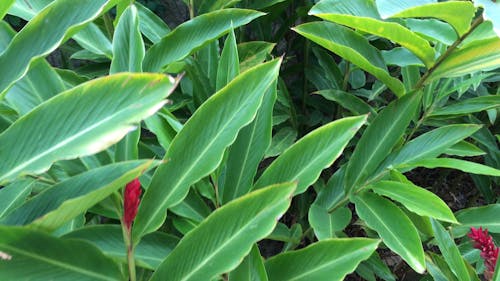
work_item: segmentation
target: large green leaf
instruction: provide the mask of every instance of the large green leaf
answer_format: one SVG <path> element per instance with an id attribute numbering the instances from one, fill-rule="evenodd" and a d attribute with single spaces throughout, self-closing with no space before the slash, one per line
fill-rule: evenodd
<path id="1" fill-rule="evenodd" d="M 191 231 L 185 236 L 154 273 L 150 281 L 163 280 L 210 280 L 217 275 L 235 268 L 244 256 L 248 254 L 253 244 L 267 236 L 275 226 L 279 217 L 288 209 L 292 195 L 296 185 L 291 183 L 285 183 L 258 190 L 230 202 L 214 212 L 196 228 Z"/>
<path id="2" fill-rule="evenodd" d="M 377 0 L 375 2 L 377 6 L 378 10 L 383 18 L 387 18 L 393 15 L 401 12 L 408 9 L 419 6 L 437 2 L 437 0 L 414 0 L 410 1 L 392 0 Z"/>
<path id="3" fill-rule="evenodd" d="M 164 157 L 167 162 L 157 169 L 145 194 L 138 213 L 138 217 L 134 230 L 135 242 L 143 234 L 156 230 L 164 222 L 166 209 L 179 203 L 186 195 L 191 185 L 210 173 L 217 167 L 222 159 L 224 151 L 235 139 L 239 130 L 254 119 L 264 95 L 275 82 L 277 78 L 281 60 L 277 59 L 253 68 L 241 74 L 220 91 L 213 95 L 194 113 L 171 143 Z"/>
<path id="4" fill-rule="evenodd" d="M 407 164 L 402 164 L 397 167 L 407 170 L 417 167 L 423 167 L 432 169 L 435 168 L 447 168 L 459 170 L 468 173 L 483 175 L 496 176 L 496 177 L 500 176 L 500 170 L 495 168 L 484 165 L 477 163 L 459 159 L 449 158 L 432 158 L 428 159 L 424 159 L 416 161 L 411 162 Z"/>
<path id="5" fill-rule="evenodd" d="M 24 115 L 43 102 L 58 94 L 66 89 L 63 80 L 44 58 L 39 58 L 33 61 L 26 75 L 15 83 L 8 91 L 5 98 L 12 107 L 17 111 L 19 115 Z"/>
<path id="6" fill-rule="evenodd" d="M 481 111 L 495 108 L 500 107 L 500 95 L 488 95 L 474 98 L 466 99 L 450 105 L 437 109 L 432 111 L 428 116 L 453 115 L 459 115 L 472 113 Z"/>
<path id="7" fill-rule="evenodd" d="M 315 93 L 320 95 L 329 100 L 336 102 L 353 113 L 357 115 L 365 114 L 369 113 L 368 121 L 369 120 L 373 119 L 377 114 L 375 110 L 367 103 L 361 99 L 351 93 L 339 90 L 323 90 Z"/>
<path id="8" fill-rule="evenodd" d="M 113 56 L 110 68 L 110 74 L 121 72 L 142 72 L 142 63 L 145 51 L 144 43 L 139 28 L 139 21 L 137 9 L 134 5 L 129 5 L 121 15 L 116 28 L 113 39 Z M 138 144 L 140 136 L 140 128 L 138 128 L 124 137 L 116 146 L 115 153 L 115 160 L 119 161 L 138 159 Z"/>
<path id="9" fill-rule="evenodd" d="M 165 104 L 164 98 L 174 89 L 174 80 L 164 75 L 154 74 L 130 74 L 126 73 L 109 76 L 90 81 L 67 91 L 45 102 L 16 122 L 0 135 L 0 158 L 4 161 L 0 162 L 0 183 L 11 180 L 20 175 L 45 172 L 54 161 L 93 154 L 102 150 L 121 139 L 132 128 L 134 124 L 151 115 Z"/>
<path id="10" fill-rule="evenodd" d="M 416 228 L 408 217 L 392 202 L 371 192 L 363 192 L 352 197 L 352 200 L 355 204 L 357 213 L 361 219 L 363 219 L 369 227 L 377 231 L 384 243 L 393 251 L 401 256 L 416 272 L 423 273 L 425 269 L 424 253 L 421 241 Z"/>
<path id="11" fill-rule="evenodd" d="M 0 95 L 0 99 L 4 95 L 6 90 L 16 81 L 23 77 L 28 69 L 30 64 L 35 58 L 45 56 L 54 50 L 70 35 L 75 31 L 77 27 L 91 21 L 103 11 L 105 4 L 110 0 L 84 0 L 80 1 L 66 0 L 57 0 L 48 6 L 35 16 L 14 38 L 7 48 L 0 56 Z M 40 30 L 44 30 L 44 36 L 39 36 Z"/>
<path id="12" fill-rule="evenodd" d="M 297 194 L 304 192 L 308 186 L 315 182 L 320 175 L 322 170 L 331 165 L 341 154 L 343 150 L 351 139 L 366 121 L 367 115 L 363 116 L 349 117 L 334 121 L 315 130 L 301 139 L 289 148 L 274 161 L 264 172 L 255 184 L 254 188 L 260 188 L 271 184 L 288 181 L 298 181 Z"/>
<path id="13" fill-rule="evenodd" d="M 246 71 L 248 69 L 264 61 L 270 54 L 272 50 L 276 44 L 267 42 L 259 41 L 253 41 L 249 42 L 246 42 L 238 44 L 238 51 L 240 62 L 240 72 Z"/>
<path id="14" fill-rule="evenodd" d="M 13 3 L 14 5 L 15 0 L 5 0 L 1 2 L 0 3 L 0 20 L 3 19 L 3 18 L 9 9 L 12 5 Z"/>
<path id="15" fill-rule="evenodd" d="M 242 262 L 238 267 L 229 273 L 228 280 L 231 281 L 268 281 L 268 279 L 263 260 L 258 247 L 257 244 L 254 244 L 251 249 L 250 253 Z"/>
<path id="16" fill-rule="evenodd" d="M 119 259 L 121 262 L 126 263 L 127 259 L 122 229 L 120 225 L 94 225 L 78 229 L 63 236 L 63 238 L 80 239 L 88 242 L 96 247 L 108 256 Z M 179 239 L 175 237 L 162 232 L 154 232 L 143 237 L 139 243 L 134 249 L 134 256 L 137 265 L 148 269 L 155 270 L 177 244 Z"/>
<path id="17" fill-rule="evenodd" d="M 143 34 L 147 38 L 153 43 L 157 43 L 165 36 L 170 32 L 170 29 L 166 23 L 162 19 L 140 3 L 137 2 L 134 4 L 138 9 L 140 29 Z"/>
<path id="18" fill-rule="evenodd" d="M 145 51 L 144 43 L 139 28 L 139 21 L 137 9 L 133 4 L 125 10 L 121 16 L 115 31 L 113 39 L 113 57 L 110 69 L 110 74 L 121 72 L 142 72 L 142 62 Z"/>
<path id="19" fill-rule="evenodd" d="M 400 149 L 391 153 L 381 165 L 379 169 L 391 168 L 395 166 L 427 158 L 437 157 L 455 144 L 471 135 L 481 128 L 481 125 L 465 124 L 456 124 L 454 125 L 443 126 L 423 134 L 409 142 Z"/>
<path id="20" fill-rule="evenodd" d="M 382 110 L 366 130 L 358 143 L 348 164 L 345 176 L 345 187 L 346 193 L 350 193 L 355 186 L 363 183 L 366 179 L 370 177 L 377 167 L 391 151 L 394 145 L 400 140 L 413 117 L 420 103 L 421 92 L 416 92 L 407 95 L 400 99 L 392 102 L 389 106 Z"/>
<path id="21" fill-rule="evenodd" d="M 224 86 L 240 73 L 238 53 L 235 35 L 233 30 L 231 30 L 226 40 L 218 63 L 216 85 L 216 91 L 220 90 Z"/>
<path id="22" fill-rule="evenodd" d="M 310 280 L 321 281 L 330 281 L 343 280 L 347 274 L 355 270 L 360 262 L 369 258 L 376 249 L 380 241 L 379 240 L 363 238 L 350 238 L 346 239 L 333 239 L 325 240 L 312 244 L 305 248 L 300 250 L 283 253 L 275 256 L 266 261 L 265 265 L 268 273 L 269 279 L 273 281 L 306 281 Z"/>
<path id="23" fill-rule="evenodd" d="M 22 180 L 16 181 L 0 189 L 0 218 L 4 217 L 7 214 L 14 209 L 23 204 L 26 198 L 30 195 L 35 181 L 32 179 Z"/>
<path id="24" fill-rule="evenodd" d="M 369 44 L 368 40 L 361 35 L 350 29 L 333 23 L 325 22 L 312 22 L 297 26 L 292 29 L 314 42 L 333 52 L 356 65 L 362 69 L 370 73 L 387 85 L 398 97 L 404 95 L 405 90 L 403 84 L 397 79 L 390 75 L 384 62 L 379 50 Z"/>
<path id="25" fill-rule="evenodd" d="M 496 37 L 476 41 L 454 51 L 429 75 L 428 82 L 444 77 L 453 77 L 462 76 L 470 73 L 498 68 L 500 65 L 500 38 Z"/>
<path id="26" fill-rule="evenodd" d="M 391 17 L 408 18 L 436 18 L 444 21 L 450 24 L 460 36 L 464 34 L 469 30 L 472 19 L 475 13 L 474 5 L 468 1 L 449 1 L 445 2 L 433 3 L 407 9 L 391 16 Z"/>
<path id="27" fill-rule="evenodd" d="M 426 216 L 453 223 L 458 223 L 452 212 L 443 200 L 433 193 L 418 186 L 412 184 L 393 181 L 381 181 L 372 185 L 371 187 L 373 191 L 380 195 L 388 197 L 399 202 L 409 210 L 421 216 Z"/>
<path id="28" fill-rule="evenodd" d="M 133 162 L 122 162 L 105 166 L 82 173 L 45 190 L 11 212 L 5 217 L 0 220 L 0 224 L 13 225 L 23 225 L 30 224 L 37 228 L 41 228 L 48 231 L 53 231 L 78 215 L 84 212 L 124 186 L 129 182 L 140 175 L 151 163 L 150 161 L 135 161 Z"/>
<path id="29" fill-rule="evenodd" d="M 96 248 L 89 243 L 77 240 L 63 239 L 52 237 L 47 234 L 24 228 L 0 226 L 0 252 L 6 254 L 12 258 L 0 261 L 0 279 L 5 280 L 76 280 L 81 281 L 85 280 L 92 281 L 100 280 L 113 281 L 124 280 L 119 267 L 113 260 L 105 256 Z"/>
<path id="30" fill-rule="evenodd" d="M 314 6 L 308 13 L 314 15 L 323 19 L 340 24 L 365 32 L 386 38 L 406 48 L 412 52 L 424 62 L 427 67 L 431 67 L 435 58 L 435 54 L 434 50 L 427 41 L 415 33 L 403 26 L 397 23 L 381 21 L 379 16 L 374 1 L 354 0 L 355 1 L 331 0 L 323 0 Z"/>
<path id="31" fill-rule="evenodd" d="M 151 47 L 146 53 L 143 66 L 145 71 L 155 72 L 160 70 L 165 66 L 173 62 L 181 60 L 197 49 L 209 42 L 220 37 L 232 29 L 248 23 L 254 19 L 264 14 L 262 13 L 250 10 L 238 9 L 223 9 L 196 17 L 180 25 Z"/>
<path id="32" fill-rule="evenodd" d="M 436 221 L 431 219 L 432 226 L 438 246 L 444 258 L 457 278 L 461 281 L 468 281 L 470 280 L 466 265 L 462 257 L 458 248 L 453 240 L 440 223 Z"/>
<path id="33" fill-rule="evenodd" d="M 500 213 L 500 204 L 493 204 L 484 206 L 463 209 L 456 213 L 456 217 L 460 224 L 460 225 L 453 228 L 461 229 L 465 228 L 464 232 L 468 232 L 470 227 L 480 227 L 487 228 L 491 232 L 496 233 L 500 233 L 500 218 L 498 214 Z"/>
<path id="34" fill-rule="evenodd" d="M 273 109 L 277 94 L 276 89 L 276 85 L 273 85 L 264 96 L 263 102 L 254 120 L 240 131 L 237 138 L 228 151 L 227 154 L 226 168 L 224 178 L 223 191 L 221 195 L 221 200 L 223 204 L 247 193 L 251 190 L 259 164 L 271 143 L 272 137 L 272 121 Z"/>

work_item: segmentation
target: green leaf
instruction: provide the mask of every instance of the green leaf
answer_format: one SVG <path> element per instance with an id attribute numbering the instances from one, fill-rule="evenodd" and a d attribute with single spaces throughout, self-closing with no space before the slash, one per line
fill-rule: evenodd
<path id="1" fill-rule="evenodd" d="M 457 278 L 461 281 L 468 281 L 470 280 L 467 268 L 464 260 L 461 255 L 459 250 L 454 241 L 440 223 L 432 219 L 431 220 L 432 226 L 439 249 L 444 258 L 450 267 L 451 270 Z"/>
<path id="2" fill-rule="evenodd" d="M 156 74 L 127 74 L 114 75 L 93 80 L 62 93 L 40 105 L 22 118 L 18 120 L 0 135 L 0 157 L 3 161 L 0 165 L 0 183 L 11 180 L 20 175 L 35 173 L 41 173 L 48 169 L 53 162 L 63 159 L 69 159 L 96 153 L 108 147 L 122 138 L 136 123 L 152 114 L 164 105 L 164 99 L 174 89 L 174 80 L 164 75 Z"/>
<path id="3" fill-rule="evenodd" d="M 125 264 L 127 260 L 125 243 L 123 241 L 123 235 L 121 225 L 92 225 L 81 228 L 64 235 L 63 238 L 70 239 L 76 239 L 83 240 L 95 246 L 106 255 L 119 260 Z M 179 240 L 177 237 L 161 232 L 155 232 L 145 236 L 134 249 L 134 253 L 135 261 L 137 265 L 154 271 L 175 247 Z"/>
<path id="4" fill-rule="evenodd" d="M 290 182 L 261 189 L 234 200 L 218 209 L 214 212 L 196 228 L 189 232 L 163 262 L 153 275 L 150 281 L 163 280 L 209 280 L 217 275 L 235 268 L 240 262 L 242 258 L 248 254 L 253 244 L 270 234 L 280 216 L 288 209 L 293 192 L 296 186 Z M 231 224 L 231 227 L 224 227 Z"/>
<path id="5" fill-rule="evenodd" d="M 457 124 L 453 125 L 443 126 L 423 134 L 409 142 L 400 149 L 391 153 L 381 165 L 379 169 L 390 168 L 412 162 L 428 158 L 436 157 L 445 152 L 448 148 L 471 135 L 482 127 L 479 125 L 465 124 Z"/>
<path id="6" fill-rule="evenodd" d="M 400 140 L 413 117 L 420 103 L 421 92 L 417 92 L 407 95 L 400 99 L 392 102 L 386 108 L 382 110 L 365 131 L 358 143 L 348 164 L 345 176 L 345 187 L 346 193 L 350 193 L 355 187 L 370 177 L 377 167 L 386 157 L 391 151 L 396 143 Z"/>
<path id="7" fill-rule="evenodd" d="M 235 35 L 233 30 L 231 30 L 225 42 L 218 65 L 217 71 L 216 88 L 217 91 L 224 87 L 226 85 L 235 77 L 240 73 L 239 68 L 239 61 Z"/>
<path id="8" fill-rule="evenodd" d="M 230 272 L 228 278 L 229 281 L 268 281 L 268 279 L 263 260 L 258 247 L 257 244 L 254 244 L 251 249 L 250 253 L 237 268 Z"/>
<path id="9" fill-rule="evenodd" d="M 144 57 L 145 49 L 141 34 L 139 28 L 139 21 L 137 9 L 134 5 L 129 5 L 121 15 L 116 28 L 113 39 L 113 57 L 110 68 L 110 74 L 122 72 L 142 72 L 142 61 Z M 115 161 L 120 161 L 133 160 L 138 158 L 138 144 L 140 136 L 140 128 L 137 129 L 128 134 L 116 145 L 115 152 Z"/>
<path id="10" fill-rule="evenodd" d="M 252 67 L 253 67 L 262 62 L 269 56 L 272 50 L 276 44 L 267 42 L 259 41 L 252 41 L 250 42 L 246 42 L 238 44 L 238 51 L 240 62 L 240 71 L 243 72 Z"/>
<path id="11" fill-rule="evenodd" d="M 370 33 L 390 40 L 408 49 L 423 61 L 427 67 L 431 67 L 434 63 L 435 55 L 434 49 L 430 46 L 429 42 L 405 27 L 397 23 L 391 22 L 385 22 L 380 19 L 374 1 L 355 0 L 353 1 L 331 0 L 323 0 L 314 6 L 309 12 L 310 14 L 332 22 L 347 26 L 360 31 Z"/>
<path id="12" fill-rule="evenodd" d="M 164 222 L 166 209 L 179 203 L 186 195 L 191 185 L 216 169 L 222 159 L 224 151 L 235 139 L 239 130 L 252 121 L 262 101 L 264 95 L 277 79 L 281 59 L 277 59 L 253 68 L 240 75 L 220 91 L 213 95 L 194 113 L 174 139 L 164 157 L 168 161 L 156 170 L 151 183 L 144 196 L 143 201 L 139 209 L 136 223 L 134 227 L 134 240 L 138 242 L 140 235 L 156 230 Z M 189 150 L 185 149 L 188 143 Z"/>
<path id="13" fill-rule="evenodd" d="M 15 0 L 5 0 L 0 3 L 0 21 L 5 16 L 10 7 L 14 4 Z"/>
<path id="14" fill-rule="evenodd" d="M 110 74 L 121 72 L 142 72 L 142 62 L 145 51 L 144 43 L 139 28 L 139 21 L 137 9 L 133 4 L 125 10 L 121 16 L 115 31 L 113 39 L 113 57 L 110 69 Z"/>
<path id="15" fill-rule="evenodd" d="M 4 217 L 8 213 L 19 206 L 24 203 L 25 199 L 29 196 L 32 190 L 35 181 L 31 179 L 16 181 L 0 189 L 0 218 Z"/>
<path id="16" fill-rule="evenodd" d="M 322 170 L 329 166 L 341 155 L 343 150 L 351 139 L 366 121 L 367 115 L 340 119 L 318 128 L 301 139 L 289 148 L 275 160 L 264 172 L 255 184 L 254 189 L 263 187 L 270 184 L 288 181 L 298 181 L 297 189 L 295 194 L 299 194 L 303 192 L 313 183 L 318 179 Z"/>
<path id="17" fill-rule="evenodd" d="M 108 0 L 84 0 L 80 1 L 66 0 L 57 0 L 48 6 L 34 17 L 13 39 L 7 48 L 0 56 L 0 65 L 10 67 L 4 67 L 0 68 L 0 98 L 2 98 L 7 89 L 11 87 L 13 83 L 22 78 L 26 73 L 32 61 L 37 58 L 47 55 L 56 49 L 68 36 L 72 34 L 77 27 L 91 21 L 101 13 Z M 44 36 L 37 36 L 42 29 L 44 32 Z"/>
<path id="18" fill-rule="evenodd" d="M 148 39 L 153 43 L 157 43 L 165 36 L 170 32 L 170 29 L 164 21 L 150 10 L 144 6 L 137 2 L 134 5 L 138 8 L 140 29 L 142 33 Z"/>
<path id="19" fill-rule="evenodd" d="M 334 101 L 350 111 L 354 114 L 358 115 L 365 114 L 369 113 L 369 119 L 373 119 L 377 114 L 375 110 L 371 106 L 361 99 L 351 93 L 346 92 L 339 90 L 324 90 L 314 93 L 320 95 L 329 100 Z"/>
<path id="20" fill-rule="evenodd" d="M 363 192 L 354 196 L 350 199 L 355 203 L 357 213 L 361 219 L 363 219 L 369 227 L 377 231 L 384 243 L 393 251 L 401 256 L 416 272 L 421 273 L 425 272 L 425 265 L 424 254 L 421 241 L 419 236 L 417 230 L 408 217 L 392 202 L 371 192 Z"/>
<path id="21" fill-rule="evenodd" d="M 26 114 L 38 105 L 65 90 L 66 88 L 62 79 L 44 58 L 38 58 L 32 62 L 31 66 L 26 75 L 15 83 L 8 91 L 5 98 L 8 102 L 21 116 Z"/>
<path id="22" fill-rule="evenodd" d="M 40 232 L 24 228 L 0 226 L 0 252 L 7 255 L 12 258 L 0 261 L 0 279 L 5 280 L 56 280 L 83 280 L 94 281 L 98 280 L 115 281 L 123 280 L 123 276 L 117 264 L 111 259 L 105 256 L 95 247 L 83 241 L 56 238 Z"/>
<path id="23" fill-rule="evenodd" d="M 500 233 L 500 219 L 498 215 L 500 212 L 500 204 L 493 204 L 484 206 L 464 209 L 457 212 L 456 215 L 457 220 L 460 222 L 460 225 L 453 228 L 466 228 L 466 232 L 468 232 L 470 227 L 480 227 L 487 228 L 490 232 L 495 233 Z"/>
<path id="24" fill-rule="evenodd" d="M 452 223 L 458 223 L 452 212 L 443 200 L 433 193 L 427 190 L 413 184 L 390 181 L 379 181 L 371 186 L 371 189 L 377 194 L 391 198 L 391 199 L 399 202 L 409 210 L 421 216 L 426 216 Z"/>
<path id="25" fill-rule="evenodd" d="M 387 18 L 393 15 L 401 12 L 408 9 L 419 6 L 437 2 L 437 0 L 416 0 L 410 1 L 390 0 L 377 0 L 375 2 L 377 6 L 378 10 L 383 18 Z"/>
<path id="26" fill-rule="evenodd" d="M 429 159 L 424 159 L 412 162 L 407 164 L 400 165 L 396 168 L 402 168 L 406 170 L 411 169 L 417 167 L 423 167 L 431 169 L 436 168 L 447 168 L 459 170 L 468 173 L 483 175 L 493 176 L 500 177 L 500 170 L 495 168 L 473 162 L 468 161 L 459 159 L 449 158 L 431 158 Z"/>
<path id="27" fill-rule="evenodd" d="M 500 95 L 487 95 L 489 96 L 484 96 L 466 99 L 458 102 L 432 111 L 428 116 L 457 115 L 473 113 L 495 108 L 500 107 Z"/>
<path id="28" fill-rule="evenodd" d="M 335 232 L 343 230 L 350 222 L 352 218 L 352 214 L 350 210 L 346 207 L 341 207 L 330 213 L 326 207 L 318 204 L 312 204 L 310 208 L 309 207 L 308 218 L 309 222 L 318 240 L 323 240 L 331 238 L 336 237 Z"/>
<path id="29" fill-rule="evenodd" d="M 436 18 L 448 23 L 453 27 L 460 36 L 464 35 L 469 30 L 475 11 L 474 5 L 468 1 L 448 1 L 446 2 L 432 3 L 420 6 L 410 8 L 392 15 L 391 17 L 404 18 Z"/>
<path id="30" fill-rule="evenodd" d="M 86 25 L 83 29 L 74 35 L 73 38 L 78 44 L 91 53 L 99 55 L 109 59 L 113 58 L 112 57 L 112 44 L 108 38 L 100 28 L 95 24 L 91 23 Z"/>
<path id="31" fill-rule="evenodd" d="M 359 263 L 364 260 L 368 259 L 378 246 L 379 240 L 363 238 L 351 238 L 347 239 L 332 239 L 320 241 L 310 245 L 303 249 L 284 253 L 275 256 L 266 261 L 265 265 L 268 273 L 269 279 L 275 281 L 294 281 L 303 280 L 328 281 L 343 280 L 347 274 L 355 270 Z"/>
<path id="32" fill-rule="evenodd" d="M 498 68 L 500 65 L 500 37 L 488 38 L 490 39 L 479 40 L 469 44 L 462 48 L 457 49 L 448 56 L 442 62 L 431 74 L 427 80 L 429 82 L 444 77 L 457 77 L 479 71 L 483 71 Z"/>
<path id="33" fill-rule="evenodd" d="M 479 156 L 486 154 L 486 153 L 475 145 L 465 141 L 461 141 L 445 150 L 444 153 L 448 155 L 452 155 L 464 157 Z"/>
<path id="34" fill-rule="evenodd" d="M 223 9 L 196 17 L 180 25 L 151 47 L 146 53 L 143 65 L 145 71 L 154 72 L 160 71 L 163 67 L 169 64 L 183 59 L 197 49 L 209 42 L 216 39 L 233 29 L 246 24 L 254 19 L 263 15 L 263 13 L 250 10 L 238 9 Z"/>
<path id="35" fill-rule="evenodd" d="M 405 90 L 403 84 L 397 79 L 390 75 L 384 62 L 379 50 L 369 44 L 368 40 L 361 35 L 345 27 L 333 23 L 325 22 L 312 22 L 297 26 L 292 29 L 305 37 L 331 51 L 354 64 L 373 75 L 384 83 L 398 96 L 404 95 Z"/>
<path id="36" fill-rule="evenodd" d="M 281 154 L 289 147 L 294 144 L 297 137 L 297 132 L 295 129 L 288 127 L 284 127 L 277 132 L 272 138 L 271 144 L 265 154 L 265 158 L 277 156 Z"/>
<path id="37" fill-rule="evenodd" d="M 453 27 L 446 23 L 435 19 L 414 19 L 410 18 L 405 20 L 406 26 L 411 30 L 415 32 L 427 40 L 432 41 L 438 43 L 442 43 L 447 46 L 451 46 L 458 38 L 457 34 Z"/>
<path id="38" fill-rule="evenodd" d="M 273 85 L 264 96 L 263 102 L 254 120 L 240 131 L 235 141 L 227 152 L 226 168 L 224 177 L 223 190 L 220 201 L 224 204 L 249 192 L 252 188 L 259 164 L 271 143 L 272 135 L 272 121 L 273 109 L 277 94 L 276 89 L 276 85 Z"/>
<path id="39" fill-rule="evenodd" d="M 44 191 L 27 201 L 26 203 L 10 212 L 7 216 L 0 220 L 0 223 L 8 225 L 25 225 L 30 224 L 35 227 L 48 231 L 53 231 L 75 217 L 84 212 L 124 186 L 129 182 L 140 175 L 147 168 L 151 165 L 151 161 L 134 161 L 132 162 L 122 162 L 105 166 L 82 173 L 78 175 L 44 190 Z"/>

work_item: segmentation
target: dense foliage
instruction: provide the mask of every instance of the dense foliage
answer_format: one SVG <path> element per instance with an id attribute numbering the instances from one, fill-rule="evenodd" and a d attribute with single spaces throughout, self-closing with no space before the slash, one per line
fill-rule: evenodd
<path id="1" fill-rule="evenodd" d="M 196 0 L 172 1 L 89 0 L 1 0 L 0 9 L 0 125 L 0 280 L 272 280 L 458 280 L 500 280 L 497 261 L 500 238 L 499 178 L 500 174 L 500 128 L 497 117 L 500 105 L 500 3 L 488 0 L 460 1 L 415 0 Z"/>

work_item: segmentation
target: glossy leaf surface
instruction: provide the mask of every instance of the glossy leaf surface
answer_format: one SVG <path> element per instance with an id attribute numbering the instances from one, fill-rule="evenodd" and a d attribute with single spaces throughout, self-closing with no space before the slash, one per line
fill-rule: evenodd
<path id="1" fill-rule="evenodd" d="M 62 93 L 42 104 L 25 116 L 17 121 L 0 135 L 0 141 L 3 145 L 0 149 L 0 157 L 4 160 L 0 165 L 0 182 L 11 180 L 20 175 L 45 172 L 54 161 L 88 155 L 99 152 L 118 141 L 133 128 L 134 124 L 154 113 L 165 103 L 164 99 L 174 89 L 174 80 L 164 75 L 154 74 L 119 74 L 96 79 Z M 46 124 L 46 127 L 39 124 Z"/>
<path id="2" fill-rule="evenodd" d="M 163 262 L 155 272 L 150 281 L 170 279 L 175 280 L 193 280 L 210 279 L 217 275 L 235 268 L 243 257 L 249 253 L 253 244 L 271 233 L 277 222 L 276 218 L 281 216 L 288 209 L 293 192 L 296 186 L 291 183 L 285 183 L 258 190 L 232 201 L 215 211 L 197 227 L 184 236 L 176 247 Z M 231 225 L 230 229 L 224 226 Z"/>
<path id="3" fill-rule="evenodd" d="M 253 68 L 241 74 L 225 87 L 208 99 L 193 115 L 187 122 L 171 143 L 164 157 L 167 162 L 159 167 L 156 171 L 149 187 L 143 198 L 143 202 L 139 209 L 137 222 L 134 228 L 134 237 L 156 230 L 164 221 L 166 209 L 177 204 L 186 196 L 190 186 L 214 170 L 222 159 L 224 151 L 235 139 L 239 130 L 250 122 L 254 117 L 262 101 L 264 95 L 273 84 L 277 77 L 281 60 L 277 59 Z"/>

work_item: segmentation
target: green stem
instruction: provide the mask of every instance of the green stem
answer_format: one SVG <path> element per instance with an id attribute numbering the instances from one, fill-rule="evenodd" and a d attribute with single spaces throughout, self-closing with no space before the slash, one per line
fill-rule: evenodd
<path id="1" fill-rule="evenodd" d="M 420 90 L 424 85 L 427 81 L 427 80 L 430 76 L 449 56 L 475 29 L 481 24 L 484 20 L 482 16 L 479 16 L 479 17 L 475 19 L 473 23 L 471 25 L 470 29 L 453 43 L 437 60 L 435 64 L 426 72 L 424 74 L 419 81 L 415 84 L 414 89 L 415 90 Z"/>
<path id="2" fill-rule="evenodd" d="M 346 62 L 346 68 L 344 73 L 344 77 L 342 85 L 342 89 L 343 91 L 347 91 L 347 88 L 350 75 L 351 67 L 350 69 L 350 64 L 347 60 Z"/>
<path id="3" fill-rule="evenodd" d="M 127 260 L 128 264 L 129 280 L 131 281 L 135 281 L 137 280 L 136 275 L 136 271 L 134 255 L 134 246 L 132 242 L 132 237 L 131 228 L 127 228 L 122 222 L 122 227 L 124 236 L 124 240 L 127 251 Z"/>
<path id="4" fill-rule="evenodd" d="M 109 13 L 105 13 L 103 16 L 104 23 L 107 35 L 109 36 L 107 37 L 111 39 L 113 38 L 114 30 L 113 21 L 110 16 Z"/>
<path id="5" fill-rule="evenodd" d="M 190 19 L 193 19 L 194 17 L 194 2 L 193 0 L 189 0 L 189 9 Z"/>

